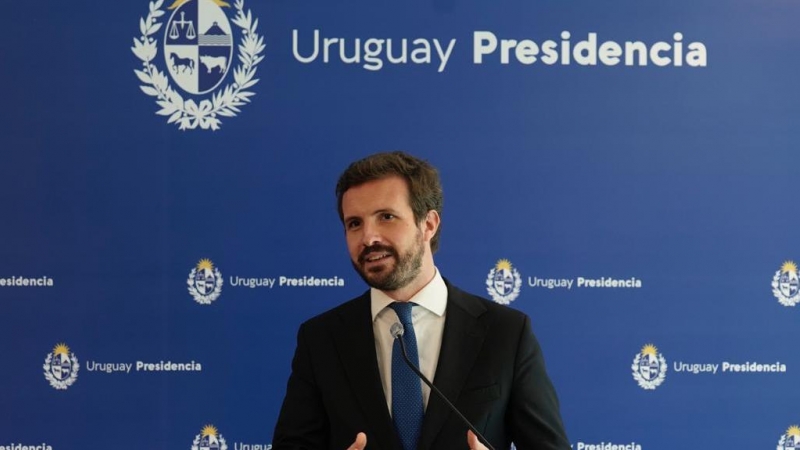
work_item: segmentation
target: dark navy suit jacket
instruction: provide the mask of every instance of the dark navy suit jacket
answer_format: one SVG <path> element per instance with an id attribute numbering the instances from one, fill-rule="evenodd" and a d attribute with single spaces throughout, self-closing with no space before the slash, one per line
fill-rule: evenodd
<path id="1" fill-rule="evenodd" d="M 570 446 L 562 424 L 556 393 L 547 375 L 539 345 L 532 332 L 529 318 L 523 313 L 464 292 L 446 282 L 448 291 L 445 325 L 434 383 L 497 449 L 508 449 L 513 440 L 518 450 L 569 450 Z M 286 394 L 273 437 L 273 450 L 346 450 L 353 442 L 358 432 L 367 433 L 367 450 L 402 450 L 386 402 L 380 378 L 373 333 L 369 291 L 364 294 L 308 321 L 301 325 Z M 424 419 L 418 450 L 465 450 L 467 428 L 432 391 Z"/>

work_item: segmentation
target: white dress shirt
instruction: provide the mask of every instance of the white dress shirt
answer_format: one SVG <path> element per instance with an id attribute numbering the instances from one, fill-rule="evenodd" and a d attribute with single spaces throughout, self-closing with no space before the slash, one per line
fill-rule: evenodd
<path id="1" fill-rule="evenodd" d="M 412 321 L 418 344 L 419 370 L 432 382 L 436 371 L 442 340 L 447 302 L 447 288 L 437 269 L 434 278 L 408 301 L 418 304 L 412 310 Z M 389 306 L 394 300 L 381 291 L 373 288 L 371 292 L 371 307 L 378 365 L 383 388 L 390 413 L 392 409 L 392 354 L 394 339 L 390 333 L 390 326 L 399 321 L 397 314 Z M 423 407 L 427 410 L 430 388 L 420 380 L 423 397 Z"/>

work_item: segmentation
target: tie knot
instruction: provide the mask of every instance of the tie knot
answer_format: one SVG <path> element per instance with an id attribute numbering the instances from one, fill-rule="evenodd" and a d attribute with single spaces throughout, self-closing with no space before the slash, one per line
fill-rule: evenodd
<path id="1" fill-rule="evenodd" d="M 409 326 L 412 322 L 411 313 L 413 306 L 415 306 L 415 303 L 409 302 L 394 302 L 389 305 L 396 313 L 401 323 L 405 326 Z"/>

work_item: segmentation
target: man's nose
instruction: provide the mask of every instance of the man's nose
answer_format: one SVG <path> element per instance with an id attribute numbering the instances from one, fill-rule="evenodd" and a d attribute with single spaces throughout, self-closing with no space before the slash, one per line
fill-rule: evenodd
<path id="1" fill-rule="evenodd" d="M 368 222 L 364 224 L 363 229 L 364 232 L 362 238 L 362 242 L 365 247 L 367 247 L 383 242 L 378 228 L 375 224 Z"/>

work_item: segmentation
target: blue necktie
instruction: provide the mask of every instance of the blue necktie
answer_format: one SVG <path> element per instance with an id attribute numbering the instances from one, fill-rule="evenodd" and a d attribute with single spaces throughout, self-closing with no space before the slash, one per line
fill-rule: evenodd
<path id="1" fill-rule="evenodd" d="M 416 450 L 421 431 L 424 412 L 422 398 L 421 381 L 418 377 L 408 366 L 403 359 L 399 339 L 403 339 L 405 344 L 408 357 L 415 366 L 419 367 L 419 362 L 417 342 L 411 315 L 412 308 L 415 304 L 408 302 L 396 302 L 389 305 L 395 311 L 404 329 L 404 335 L 394 341 L 392 353 L 392 413 L 394 424 L 403 445 L 404 450 Z"/>

